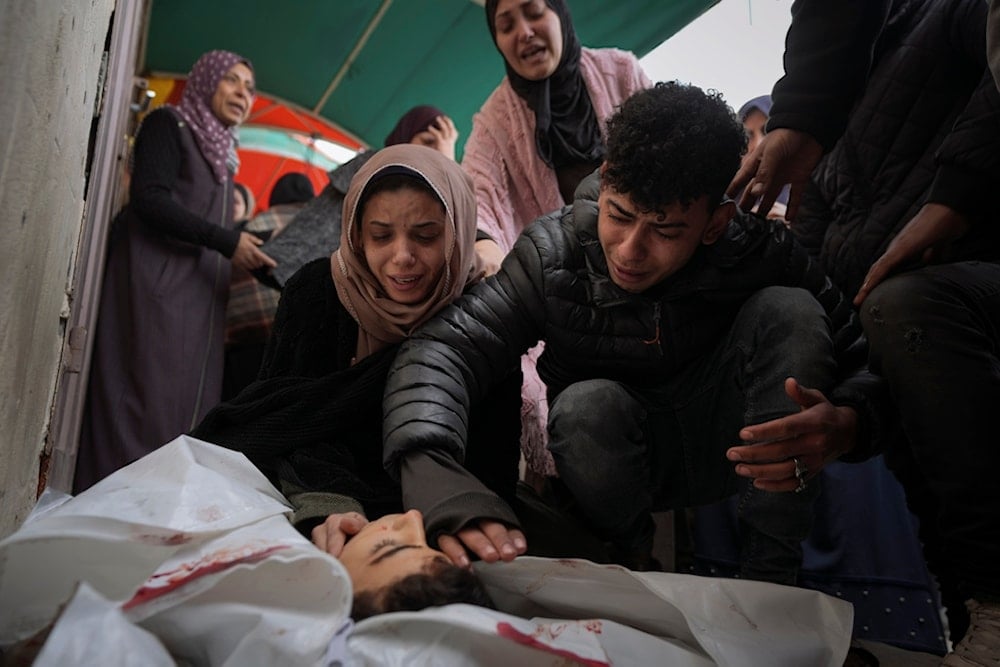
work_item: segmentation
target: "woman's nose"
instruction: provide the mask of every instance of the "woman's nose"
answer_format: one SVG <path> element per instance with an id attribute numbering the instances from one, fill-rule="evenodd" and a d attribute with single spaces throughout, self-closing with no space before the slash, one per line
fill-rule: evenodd
<path id="1" fill-rule="evenodd" d="M 411 244 L 406 240 L 401 240 L 395 244 L 393 251 L 393 261 L 399 264 L 408 264 L 413 262 L 414 258 L 414 253 Z"/>
<path id="2" fill-rule="evenodd" d="M 529 39 L 534 35 L 534 31 L 531 22 L 522 18 L 516 22 L 516 33 L 519 39 L 525 40 Z"/>

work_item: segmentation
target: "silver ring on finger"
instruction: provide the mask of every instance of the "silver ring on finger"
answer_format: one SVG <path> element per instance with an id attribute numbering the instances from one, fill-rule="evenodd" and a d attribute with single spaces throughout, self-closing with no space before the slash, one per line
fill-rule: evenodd
<path id="1" fill-rule="evenodd" d="M 798 481 L 798 486 L 793 490 L 797 493 L 804 491 L 807 487 L 805 476 L 808 474 L 808 467 L 800 461 L 798 457 L 793 457 L 792 460 L 794 464 L 794 475 Z"/>

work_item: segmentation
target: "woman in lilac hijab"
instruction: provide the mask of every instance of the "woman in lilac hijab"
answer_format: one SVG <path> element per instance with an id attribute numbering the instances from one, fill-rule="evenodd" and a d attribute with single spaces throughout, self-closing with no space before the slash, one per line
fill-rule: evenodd
<path id="1" fill-rule="evenodd" d="M 136 137 L 129 201 L 112 226 L 84 418 L 81 432 L 74 489 L 79 492 L 110 473 L 191 429 L 220 400 L 225 307 L 231 263 L 249 270 L 275 263 L 257 248 L 259 239 L 232 229 L 233 175 L 237 166 L 233 131 L 249 113 L 256 92 L 252 64 L 240 55 L 222 50 L 204 54 L 191 69 L 180 104 L 156 109 L 145 118 Z"/>

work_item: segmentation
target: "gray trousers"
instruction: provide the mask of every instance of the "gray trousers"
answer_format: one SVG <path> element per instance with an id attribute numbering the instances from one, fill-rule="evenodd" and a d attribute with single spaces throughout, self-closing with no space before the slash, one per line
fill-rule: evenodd
<path id="1" fill-rule="evenodd" d="M 625 554 L 650 553 L 654 529 L 650 512 L 706 504 L 738 492 L 738 518 L 741 536 L 741 577 L 794 584 L 801 561 L 801 541 L 807 537 L 812 522 L 812 504 L 819 491 L 816 479 L 801 493 L 763 492 L 733 472 L 734 465 L 725 458 L 725 450 L 740 443 L 738 433 L 742 427 L 795 413 L 800 409 L 784 392 L 784 379 L 793 375 L 804 385 L 827 392 L 835 382 L 836 368 L 829 322 L 819 303 L 807 292 L 798 288 L 768 287 L 754 294 L 741 308 L 729 332 L 710 353 L 661 384 L 640 389 L 602 378 L 571 384 L 555 398 L 549 410 L 549 444 L 559 475 L 592 528 Z"/>

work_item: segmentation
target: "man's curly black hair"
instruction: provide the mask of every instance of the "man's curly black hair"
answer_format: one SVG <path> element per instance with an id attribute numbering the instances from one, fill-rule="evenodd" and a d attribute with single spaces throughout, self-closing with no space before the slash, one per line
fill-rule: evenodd
<path id="1" fill-rule="evenodd" d="M 745 134 L 734 113 L 719 93 L 674 81 L 661 83 L 632 95 L 609 120 L 606 156 L 607 168 L 602 179 L 617 191 L 627 195 L 644 211 L 656 211 L 676 202 L 685 206 L 707 194 L 711 211 L 721 201 L 746 149 Z"/>

